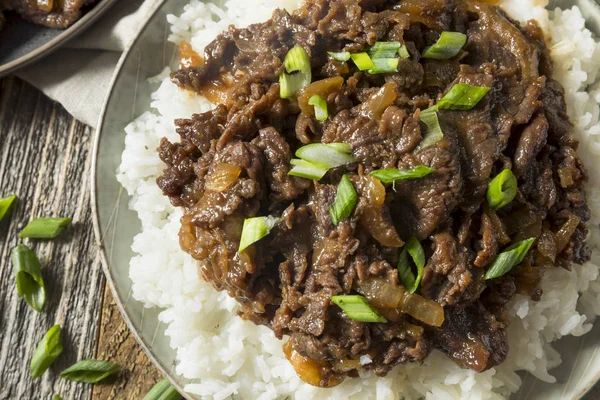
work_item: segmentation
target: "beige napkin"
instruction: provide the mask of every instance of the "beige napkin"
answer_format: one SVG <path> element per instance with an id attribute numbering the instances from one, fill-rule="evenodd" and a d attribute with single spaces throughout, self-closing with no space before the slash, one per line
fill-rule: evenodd
<path id="1" fill-rule="evenodd" d="M 17 71 L 16 75 L 27 81 L 61 104 L 77 119 L 91 126 L 96 126 L 114 70 L 123 50 L 127 48 L 143 24 L 161 1 L 157 0 L 121 0 L 116 3 L 101 19 L 79 36 L 68 43 L 62 48 L 34 64 Z"/>

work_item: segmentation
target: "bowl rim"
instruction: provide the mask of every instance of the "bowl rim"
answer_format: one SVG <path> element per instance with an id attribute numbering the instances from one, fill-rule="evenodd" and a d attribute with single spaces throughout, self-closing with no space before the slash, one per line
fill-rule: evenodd
<path id="1" fill-rule="evenodd" d="M 142 37 L 142 33 L 161 10 L 168 0 L 160 0 L 149 13 L 146 20 L 139 28 L 134 38 L 121 55 L 113 73 L 97 124 L 93 140 L 92 157 L 90 172 L 91 178 L 90 183 L 92 219 L 95 239 L 100 255 L 102 268 L 112 295 L 118 308 L 130 331 L 147 356 L 163 375 L 180 393 L 186 400 L 192 400 L 196 398 L 185 392 L 183 387 L 161 363 L 157 358 L 152 350 L 152 346 L 143 339 L 126 312 L 123 299 L 116 289 L 105 248 L 100 226 L 98 204 L 98 153 L 102 134 L 105 124 L 108 105 L 114 94 L 116 81 L 121 76 L 123 65 L 128 58 L 132 50 Z M 600 382 L 600 373 L 593 377 L 571 400 L 581 400 L 594 386 Z M 104 0 L 110 2 L 117 0 Z"/>
<path id="2" fill-rule="evenodd" d="M 71 26 L 65 29 L 56 36 L 45 43 L 22 56 L 10 62 L 0 65 L 0 76 L 7 75 L 16 70 L 32 63 L 50 54 L 80 34 L 88 28 L 102 16 L 112 5 L 116 4 L 118 0 L 102 0 L 91 9 Z"/>

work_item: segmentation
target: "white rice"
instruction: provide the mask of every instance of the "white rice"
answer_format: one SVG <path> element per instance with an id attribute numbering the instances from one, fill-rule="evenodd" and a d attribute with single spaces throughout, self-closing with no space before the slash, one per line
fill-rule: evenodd
<path id="1" fill-rule="evenodd" d="M 591 329 L 591 324 L 600 312 L 600 282 L 598 278 L 599 253 L 595 252 L 591 262 L 583 266 L 574 265 L 572 273 L 559 268 L 548 270 L 543 281 L 544 295 L 538 303 L 520 295 L 511 303 L 510 312 L 514 319 L 509 330 L 510 350 L 507 360 L 498 367 L 479 374 L 458 367 L 441 353 L 433 352 L 423 366 L 409 365 L 397 367 L 384 379 L 365 372 L 360 379 L 348 379 L 333 389 L 318 389 L 302 382 L 284 357 L 280 342 L 268 328 L 245 321 L 235 316 L 237 302 L 198 279 L 196 262 L 179 248 L 178 235 L 181 211 L 172 207 L 154 183 L 163 167 L 155 152 L 160 139 L 165 136 L 174 141 L 178 139 L 172 119 L 208 110 L 212 106 L 205 99 L 180 90 L 170 82 L 166 72 L 153 80 L 161 86 L 153 95 L 153 108 L 132 122 L 126 129 L 126 146 L 117 178 L 132 197 L 130 207 L 137 212 L 142 223 L 142 232 L 136 236 L 132 247 L 137 255 L 130 262 L 130 276 L 133 282 L 133 296 L 147 306 L 164 308 L 159 319 L 169 326 L 166 332 L 177 355 L 176 372 L 193 382 L 185 387 L 186 391 L 206 399 L 236 398 L 261 400 L 290 397 L 294 399 L 406 399 L 501 399 L 516 391 L 522 382 L 516 371 L 525 370 L 544 381 L 552 382 L 556 379 L 547 371 L 561 363 L 560 355 L 550 346 L 551 342 L 565 335 L 583 335 Z M 590 242 L 595 247 L 599 244 L 600 176 L 596 161 L 600 153 L 600 131 L 599 116 L 600 86 L 597 75 L 600 62 L 600 45 L 584 27 L 584 20 L 579 9 L 545 11 L 545 0 L 506 0 L 501 4 L 511 16 L 523 21 L 534 17 L 548 34 L 555 65 L 554 77 L 565 87 L 569 114 L 581 144 L 578 152 L 591 172 L 587 197 L 592 211 Z M 168 15 L 172 33 L 170 41 L 188 40 L 198 52 L 229 24 L 241 26 L 267 19 L 276 6 L 294 8 L 297 0 L 229 0 L 221 7 L 192 0 L 180 16 Z"/>

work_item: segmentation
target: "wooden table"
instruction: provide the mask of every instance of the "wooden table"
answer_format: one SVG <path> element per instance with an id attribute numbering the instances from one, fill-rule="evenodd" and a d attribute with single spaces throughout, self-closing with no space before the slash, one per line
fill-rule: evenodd
<path id="1" fill-rule="evenodd" d="M 19 201 L 8 218 L 0 224 L 0 400 L 50 400 L 53 393 L 61 394 L 65 400 L 142 399 L 144 395 L 161 377 L 130 333 L 115 304 L 105 282 L 92 229 L 89 186 L 93 129 L 73 119 L 63 108 L 23 81 L 11 77 L 0 80 L 0 197 L 13 193 L 19 195 Z M 42 313 L 36 313 L 17 295 L 10 258 L 10 251 L 20 242 L 25 243 L 35 250 L 43 264 L 43 272 L 47 290 L 47 303 Z M 124 367 L 114 380 L 98 385 L 77 384 L 59 378 L 60 371 L 77 361 L 92 357 L 115 362 Z M 65 351 L 43 376 L 33 381 L 29 374 L 29 361 L 38 342 L 49 328 L 59 322 L 63 329 Z M 70 216 L 74 223 L 64 235 L 53 241 L 22 241 L 16 236 L 31 218 L 43 216 Z M 600 387 L 596 386 L 583 400 L 600 399 Z"/>

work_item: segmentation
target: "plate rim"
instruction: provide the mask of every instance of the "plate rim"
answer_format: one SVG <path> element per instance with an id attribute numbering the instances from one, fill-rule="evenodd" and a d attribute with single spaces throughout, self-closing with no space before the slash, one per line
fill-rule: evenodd
<path id="1" fill-rule="evenodd" d="M 81 18 L 72 25 L 64 30 L 58 35 L 47 42 L 24 55 L 16 59 L 5 64 L 0 65 L 0 77 L 4 76 L 36 61 L 50 54 L 80 34 L 100 18 L 112 5 L 116 4 L 118 0 L 102 0 L 91 9 Z"/>

